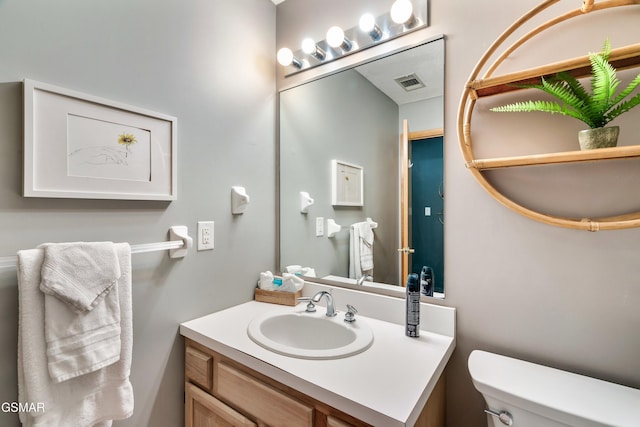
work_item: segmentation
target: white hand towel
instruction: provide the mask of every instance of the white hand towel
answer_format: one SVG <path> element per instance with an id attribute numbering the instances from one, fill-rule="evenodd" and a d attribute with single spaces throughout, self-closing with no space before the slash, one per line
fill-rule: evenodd
<path id="1" fill-rule="evenodd" d="M 40 245 L 44 252 L 40 288 L 44 292 L 45 330 L 49 373 L 54 382 L 60 382 L 95 371 L 118 361 L 120 357 L 120 313 L 118 287 L 113 285 L 121 275 L 120 266 L 114 244 L 110 242 L 89 243 L 80 242 Z"/>
<path id="2" fill-rule="evenodd" d="M 89 311 L 99 304 L 115 283 L 120 276 L 120 269 L 114 244 L 110 242 L 79 242 L 75 243 L 61 243 L 40 245 L 44 250 L 44 259 L 42 269 L 42 281 L 40 285 L 42 292 L 56 297 L 80 311 Z"/>
<path id="3" fill-rule="evenodd" d="M 362 274 L 360 266 L 359 239 L 359 230 L 358 232 L 352 224 L 349 229 L 349 278 L 358 279 Z"/>
<path id="4" fill-rule="evenodd" d="M 360 264 L 362 272 L 370 272 L 374 269 L 373 258 L 373 251 L 374 235 L 370 222 L 362 222 L 355 224 L 359 231 L 360 239 L 359 243 L 360 247 Z"/>
<path id="5" fill-rule="evenodd" d="M 349 264 L 349 278 L 358 279 L 364 275 L 368 275 L 373 276 L 373 232 L 370 223 L 366 222 L 353 223 L 350 227 Z"/>
<path id="6" fill-rule="evenodd" d="M 285 272 L 293 274 L 300 273 L 302 270 L 302 266 L 300 265 L 290 265 L 285 267 Z"/>
<path id="7" fill-rule="evenodd" d="M 100 369 L 116 362 L 120 359 L 121 347 L 120 305 L 118 287 L 114 286 L 112 290 L 104 297 L 104 301 L 89 312 L 79 313 L 54 296 L 44 295 L 44 323 L 48 368 L 51 379 L 55 382 L 65 381 Z"/>
<path id="8" fill-rule="evenodd" d="M 258 287 L 263 290 L 274 290 L 274 277 L 271 271 L 267 271 L 265 272 L 261 272 L 260 275 L 258 283 Z"/>
<path id="9" fill-rule="evenodd" d="M 301 271 L 302 276 L 312 277 L 316 277 L 316 273 L 314 268 L 310 267 L 303 267 Z"/>
<path id="10" fill-rule="evenodd" d="M 284 292 L 289 292 L 294 293 L 303 288 L 304 284 L 304 280 L 294 274 L 288 273 L 282 273 L 282 285 L 278 288 L 276 290 Z"/>
<path id="11" fill-rule="evenodd" d="M 120 309 L 121 349 L 119 361 L 102 369 L 59 383 L 54 383 L 48 372 L 45 347 L 44 314 L 44 295 L 40 292 L 41 270 L 43 259 L 43 249 L 35 249 L 18 252 L 19 325 L 18 348 L 18 382 L 19 400 L 23 403 L 41 402 L 44 406 L 44 412 L 20 413 L 20 418 L 24 426 L 67 426 L 88 427 L 97 425 L 106 426 L 110 425 L 110 421 L 128 418 L 133 412 L 133 390 L 129 380 L 133 342 L 132 329 L 130 248 L 128 244 L 116 244 L 116 248 L 122 275 L 118 282 L 118 296 Z"/>

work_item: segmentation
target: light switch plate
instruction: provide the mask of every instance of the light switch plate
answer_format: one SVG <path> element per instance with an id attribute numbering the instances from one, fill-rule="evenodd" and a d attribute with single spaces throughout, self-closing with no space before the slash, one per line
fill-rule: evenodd
<path id="1" fill-rule="evenodd" d="M 316 220 L 316 237 L 320 237 L 324 235 L 324 218 L 322 217 L 317 217 Z"/>

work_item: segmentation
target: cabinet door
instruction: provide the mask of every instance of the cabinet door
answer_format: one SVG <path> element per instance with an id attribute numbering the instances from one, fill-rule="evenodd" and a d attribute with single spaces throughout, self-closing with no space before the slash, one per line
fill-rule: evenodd
<path id="1" fill-rule="evenodd" d="M 257 425 L 250 420 L 212 396 L 190 383 L 185 383 L 185 427 L 256 427 Z"/>
<path id="2" fill-rule="evenodd" d="M 313 423 L 314 408 L 300 401 L 225 363 L 217 363 L 214 384 L 214 389 L 216 396 L 240 410 L 257 419 L 259 423 L 274 427 L 312 427 Z"/>

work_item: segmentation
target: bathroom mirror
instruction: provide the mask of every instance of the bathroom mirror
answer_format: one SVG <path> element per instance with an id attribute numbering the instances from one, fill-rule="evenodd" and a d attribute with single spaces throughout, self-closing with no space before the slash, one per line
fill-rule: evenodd
<path id="1" fill-rule="evenodd" d="M 444 228 L 443 135 L 444 37 L 439 38 L 279 92 L 279 268 L 313 277 L 317 281 L 350 287 L 356 286 L 357 278 L 365 274 L 364 289 L 398 293 L 409 272 L 419 273 L 423 266 L 428 266 L 434 282 L 435 296 L 444 297 L 444 261 L 443 240 Z M 408 141 L 402 150 L 403 120 L 408 122 Z M 369 267 L 372 255 L 374 276 L 357 267 Z M 374 242 L 371 248 L 367 227 L 361 223 L 370 224 Z"/>

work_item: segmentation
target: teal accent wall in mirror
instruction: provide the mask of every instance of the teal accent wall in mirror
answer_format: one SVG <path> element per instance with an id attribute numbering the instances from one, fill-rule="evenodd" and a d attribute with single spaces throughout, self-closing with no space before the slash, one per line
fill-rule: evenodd
<path id="1" fill-rule="evenodd" d="M 283 271 L 305 268 L 304 273 L 331 284 L 355 285 L 358 278 L 365 277 L 363 289 L 396 290 L 404 281 L 400 260 L 401 236 L 401 170 L 400 145 L 403 120 L 408 120 L 411 135 L 443 128 L 444 36 L 280 92 L 279 103 L 279 266 Z M 412 253 L 409 262 L 410 269 L 415 271 L 417 264 L 431 263 L 435 274 L 437 296 L 443 297 L 443 251 L 444 219 L 443 200 L 444 192 L 442 152 L 443 140 L 440 136 L 419 142 L 440 147 L 439 165 L 435 167 L 437 178 L 432 178 L 433 172 L 422 171 L 420 180 L 432 180 L 426 187 L 418 181 L 409 182 L 409 213 L 411 219 L 419 209 L 420 215 L 437 223 L 421 229 L 413 219 L 409 221 L 409 232 L 414 228 L 422 235 L 411 237 L 410 242 L 421 242 L 419 251 L 433 252 L 418 262 L 423 253 Z M 332 205 L 332 183 L 337 181 L 344 192 L 362 192 L 362 206 Z M 375 222 L 372 247 L 367 236 L 358 236 L 358 224 L 368 220 Z M 346 172 L 336 172 L 331 166 L 334 160 L 358 167 Z M 314 202 L 301 213 L 301 192 L 307 192 Z M 328 237 L 329 219 L 339 225 L 341 229 Z M 348 174 L 356 170 L 362 172 L 362 186 L 355 185 L 357 178 Z M 430 206 L 411 206 L 412 201 Z M 425 166 L 432 169 L 434 160 L 430 160 Z M 366 270 L 372 260 L 374 268 Z M 420 143 L 414 139 L 409 146 Z M 410 195 L 419 191 L 420 197 Z"/>

